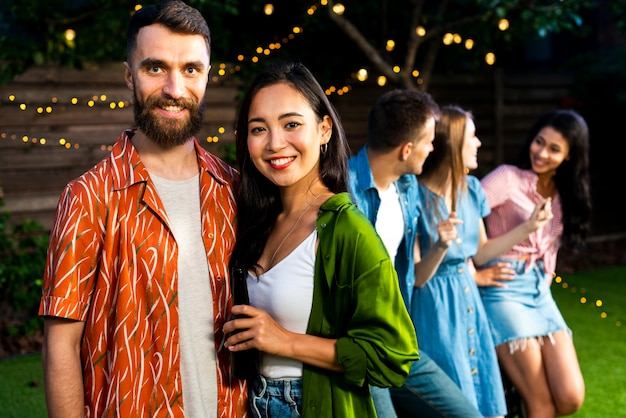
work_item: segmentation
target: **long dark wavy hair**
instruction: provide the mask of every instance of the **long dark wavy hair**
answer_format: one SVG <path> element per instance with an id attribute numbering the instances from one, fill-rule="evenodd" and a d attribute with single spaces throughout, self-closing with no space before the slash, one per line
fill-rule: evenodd
<path id="1" fill-rule="evenodd" d="M 236 151 L 237 165 L 241 175 L 241 184 L 237 197 L 238 216 L 237 238 L 230 261 L 230 268 L 255 269 L 265 246 L 270 232 L 282 208 L 279 188 L 260 173 L 251 160 L 247 145 L 249 111 L 252 100 L 260 89 L 279 83 L 288 84 L 300 92 L 310 105 L 320 121 L 327 115 L 332 119 L 332 132 L 326 153 L 320 155 L 319 172 L 322 183 L 333 193 L 347 192 L 347 160 L 350 155 L 350 150 L 340 118 L 321 86 L 307 67 L 297 60 L 287 59 L 271 63 L 254 78 L 241 103 L 236 126 Z"/>
<path id="2" fill-rule="evenodd" d="M 569 158 L 563 161 L 556 171 L 554 178 L 556 188 L 561 198 L 563 217 L 563 233 L 561 244 L 573 248 L 578 248 L 585 244 L 587 238 L 591 228 L 591 221 L 592 205 L 590 187 L 589 162 L 589 130 L 584 118 L 574 110 L 566 109 L 559 109 L 551 111 L 540 116 L 531 129 L 525 142 L 520 151 L 515 165 L 522 169 L 532 169 L 530 158 L 530 148 L 531 144 L 541 130 L 546 127 L 551 127 L 561 134 L 568 143 L 569 147 Z"/>

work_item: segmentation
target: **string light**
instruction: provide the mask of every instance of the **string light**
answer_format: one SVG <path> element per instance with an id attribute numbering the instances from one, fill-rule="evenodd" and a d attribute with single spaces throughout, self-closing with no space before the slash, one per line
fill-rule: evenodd
<path id="1" fill-rule="evenodd" d="M 496 55 L 492 52 L 490 52 L 485 55 L 485 61 L 489 66 L 494 65 L 496 59 L 495 56 Z"/>
<path id="2" fill-rule="evenodd" d="M 339 15 L 343 15 L 345 11 L 345 6 L 341 3 L 337 3 L 333 6 L 332 10 L 335 14 Z"/>
<path id="3" fill-rule="evenodd" d="M 236 57 L 236 64 L 219 63 L 216 73 L 211 78 L 211 82 L 219 82 L 221 78 L 240 72 L 247 62 L 254 64 L 259 63 L 262 57 L 269 57 L 273 51 L 281 49 L 284 45 L 293 40 L 295 36 L 303 33 L 303 26 L 295 25 L 290 33 L 282 38 L 281 42 L 274 42 L 264 46 L 258 46 L 254 54 L 247 55 L 239 53 Z M 99 103 L 106 103 L 106 95 L 94 95 L 89 99 L 70 98 L 69 103 L 74 106 L 82 104 L 90 108 L 96 108 Z M 340 88 L 332 86 L 326 89 L 326 95 L 344 95 L 352 91 L 352 86 L 348 84 Z M 461 44 L 463 40 L 460 34 L 446 33 L 443 38 L 444 45 Z M 124 109 L 131 104 L 126 100 L 112 100 L 106 104 L 111 111 Z M 359 68 L 351 77 L 360 82 L 365 82 L 369 77 L 368 70 Z M 19 102 L 14 94 L 8 96 L 9 103 L 15 103 L 21 111 L 27 111 L 29 107 L 26 101 Z M 67 28 L 64 33 L 65 43 L 74 43 L 76 36 L 75 30 Z M 60 138 L 55 143 L 68 149 L 80 147 L 78 143 L 73 144 L 65 138 Z M 35 110 L 38 115 L 52 114 L 56 108 L 49 106 L 38 106 Z M 336 3 L 333 7 L 333 12 L 339 15 L 344 15 L 346 8 L 342 3 Z M 25 140 L 24 143 L 34 143 L 45 145 L 52 143 L 44 138 L 32 138 L 32 140 Z M 272 15 L 275 10 L 273 3 L 267 3 L 263 9 L 263 13 L 268 16 Z M 485 62 L 489 65 L 495 64 L 495 55 L 492 51 L 485 55 Z M 19 135 L 0 131 L 0 139 L 15 139 Z M 427 31 L 425 27 L 420 25 L 415 28 L 416 35 L 422 37 L 426 35 Z M 509 28 L 509 23 L 507 19 L 501 19 L 498 23 L 499 30 L 505 30 Z M 386 85 L 388 80 L 382 75 L 376 78 L 376 84 L 382 87 Z M 225 133 L 223 130 L 216 135 L 206 137 L 207 142 L 218 142 L 219 136 Z M 306 15 L 310 17 L 316 13 L 318 6 L 313 4 L 306 11 Z M 386 43 L 386 51 L 393 51 L 396 45 L 395 41 L 390 39 Z M 468 51 L 474 47 L 474 40 L 466 39 L 463 44 Z M 417 79 L 417 84 L 423 84 L 423 79 L 419 78 L 419 71 L 415 69 L 410 74 Z M 50 101 L 54 105 L 64 106 L 58 103 L 58 99 L 54 96 Z M 394 66 L 392 70 L 396 73 L 400 72 L 400 66 Z M 327 0 L 322 0 L 319 4 L 323 6 L 328 6 Z M 140 10 L 142 6 L 138 4 L 134 6 L 134 11 Z M 27 134 L 22 136 L 28 138 Z"/>
<path id="4" fill-rule="evenodd" d="M 19 138 L 25 144 L 30 144 L 44 146 L 56 145 L 69 150 L 74 149 L 80 149 L 81 145 L 79 142 L 73 142 L 64 137 L 60 137 L 55 141 L 45 137 L 31 136 L 27 134 L 19 134 L 4 131 L 0 133 L 0 140 L 10 140 L 15 141 Z M 87 98 L 80 100 L 76 97 L 72 97 L 67 104 L 72 105 L 78 105 L 82 102 L 89 108 L 97 108 L 101 105 L 106 107 L 111 110 L 118 111 L 130 106 L 130 102 L 125 99 L 111 100 L 107 102 L 108 98 L 106 94 L 100 94 L 98 95 L 92 95 Z M 21 111 L 25 111 L 29 108 L 26 103 L 20 103 L 15 94 L 8 94 L 8 103 L 16 105 Z M 53 113 L 53 106 L 47 105 L 41 105 L 34 108 L 34 112 L 38 115 L 43 115 Z M 207 136 L 206 141 L 215 143 L 219 141 L 220 137 L 227 133 L 225 127 L 221 126 L 217 129 L 219 135 L 211 135 Z M 59 106 L 59 111 L 64 112 L 66 103 L 59 103 L 58 97 L 51 97 L 50 102 Z M 101 145 L 100 150 L 111 150 L 111 145 Z"/>
<path id="5" fill-rule="evenodd" d="M 555 283 L 560 285 L 561 289 L 570 289 L 570 293 L 580 293 L 584 295 L 579 298 L 580 305 L 585 305 L 589 302 L 589 298 L 585 295 L 588 291 L 584 288 L 579 289 L 573 286 L 571 286 L 559 276 L 553 273 L 554 281 Z M 592 303 L 593 307 L 598 308 L 603 308 L 604 304 L 603 299 L 597 299 Z M 601 319 L 605 319 L 609 318 L 609 314 L 606 308 L 600 310 L 599 316 Z M 622 322 L 619 318 L 615 318 L 615 327 L 622 327 Z"/>

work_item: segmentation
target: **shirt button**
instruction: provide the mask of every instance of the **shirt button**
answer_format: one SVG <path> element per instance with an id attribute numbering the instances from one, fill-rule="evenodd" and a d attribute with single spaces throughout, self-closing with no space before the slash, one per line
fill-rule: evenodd
<path id="1" fill-rule="evenodd" d="M 474 310 L 473 307 L 470 306 L 467 311 L 469 313 L 473 313 Z"/>
<path id="2" fill-rule="evenodd" d="M 214 238 L 214 234 L 213 233 L 209 233 L 208 236 L 211 240 L 212 239 Z"/>
<path id="3" fill-rule="evenodd" d="M 326 228 L 327 224 L 323 223 L 322 223 L 319 225 L 323 228 Z"/>
<path id="4" fill-rule="evenodd" d="M 474 333 L 474 329 L 472 328 L 471 327 L 468 331 L 468 334 L 471 335 Z"/>
<path id="5" fill-rule="evenodd" d="M 471 348 L 469 351 L 469 355 L 474 355 L 475 353 L 475 349 Z"/>
<path id="6" fill-rule="evenodd" d="M 470 290 L 469 286 L 466 286 L 464 289 L 465 293 L 468 293 Z"/>
<path id="7" fill-rule="evenodd" d="M 458 273 L 460 273 L 458 274 L 463 273 L 464 269 L 461 267 L 462 268 L 458 268 Z"/>
<path id="8" fill-rule="evenodd" d="M 476 375 L 478 372 L 479 371 L 475 368 L 471 370 L 471 374 L 474 375 Z"/>

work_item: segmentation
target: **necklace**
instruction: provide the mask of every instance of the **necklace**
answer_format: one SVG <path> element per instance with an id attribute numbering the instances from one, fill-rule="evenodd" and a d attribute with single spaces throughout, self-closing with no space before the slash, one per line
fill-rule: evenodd
<path id="1" fill-rule="evenodd" d="M 326 189 L 325 188 L 317 194 L 305 208 L 298 217 L 293 225 L 289 230 L 284 236 L 274 251 L 270 259 L 269 266 L 272 266 L 275 258 L 278 252 L 286 240 L 295 229 L 299 223 L 305 213 L 311 208 L 313 204 L 317 199 Z"/>

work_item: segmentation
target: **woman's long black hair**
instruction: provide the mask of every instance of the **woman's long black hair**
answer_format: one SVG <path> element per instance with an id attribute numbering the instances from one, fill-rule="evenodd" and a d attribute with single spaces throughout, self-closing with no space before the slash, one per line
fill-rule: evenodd
<path id="1" fill-rule="evenodd" d="M 253 98 L 260 89 L 279 83 L 286 83 L 300 92 L 308 102 L 320 121 L 327 115 L 332 119 L 332 133 L 326 153 L 320 155 L 319 171 L 322 182 L 333 193 L 347 192 L 347 160 L 351 154 L 340 118 L 321 86 L 306 66 L 297 60 L 280 60 L 270 64 L 255 77 L 245 94 L 239 111 L 236 128 L 236 147 L 237 165 L 241 175 L 241 184 L 237 197 L 237 238 L 230 261 L 230 268 L 254 269 L 263 251 L 269 235 L 282 206 L 278 187 L 261 174 L 251 160 L 247 145 L 249 109 Z"/>
<path id="2" fill-rule="evenodd" d="M 563 228 L 562 245 L 574 248 L 579 248 L 585 243 L 591 228 L 591 212 L 592 208 L 590 186 L 589 163 L 589 130 L 584 118 L 575 111 L 568 109 L 559 109 L 547 113 L 539 117 L 531 129 L 524 145 L 521 149 L 515 166 L 524 169 L 532 169 L 530 158 L 530 148 L 531 144 L 541 130 L 546 127 L 551 127 L 561 134 L 569 144 L 569 158 L 563 161 L 556 171 L 554 179 L 562 203 L 563 221 Z"/>

